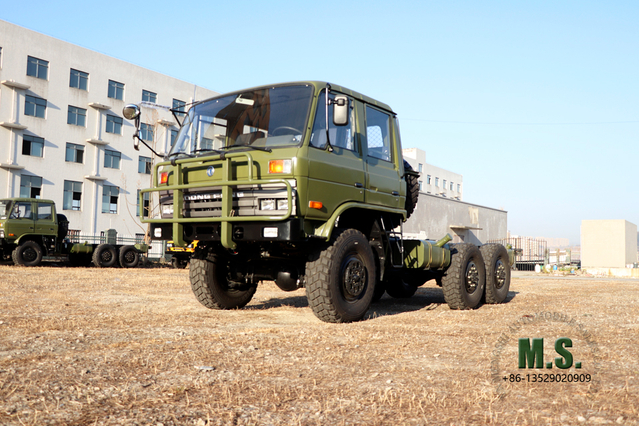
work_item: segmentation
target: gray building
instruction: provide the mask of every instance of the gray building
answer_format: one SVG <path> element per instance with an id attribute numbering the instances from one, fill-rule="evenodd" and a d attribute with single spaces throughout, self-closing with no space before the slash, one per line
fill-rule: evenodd
<path id="1" fill-rule="evenodd" d="M 0 20 L 0 197 L 24 196 L 51 199 L 55 201 L 59 211 L 68 217 L 71 229 L 91 235 L 112 227 L 125 236 L 143 233 L 145 229 L 137 218 L 138 190 L 150 187 L 152 166 L 155 160 L 148 149 L 134 150 L 132 142 L 134 126 L 122 117 L 122 108 L 127 103 L 143 103 L 141 136 L 160 153 L 168 152 L 179 125 L 168 109 L 155 106 L 183 107 L 192 101 L 207 98 L 218 93 Z"/>

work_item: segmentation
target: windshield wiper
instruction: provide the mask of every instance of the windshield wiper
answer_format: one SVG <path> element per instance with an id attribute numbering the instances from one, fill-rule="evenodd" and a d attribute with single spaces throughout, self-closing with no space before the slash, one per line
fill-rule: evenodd
<path id="1" fill-rule="evenodd" d="M 212 152 L 220 155 L 221 151 L 215 149 L 205 148 L 200 148 L 202 149 L 197 149 L 192 152 L 192 154 L 204 152 Z"/>
<path id="2" fill-rule="evenodd" d="M 272 149 L 266 147 L 262 147 L 250 145 L 233 145 L 229 146 L 225 146 L 220 148 L 224 150 L 234 148 L 243 147 L 241 148 L 246 148 L 268 152 L 272 152 Z"/>

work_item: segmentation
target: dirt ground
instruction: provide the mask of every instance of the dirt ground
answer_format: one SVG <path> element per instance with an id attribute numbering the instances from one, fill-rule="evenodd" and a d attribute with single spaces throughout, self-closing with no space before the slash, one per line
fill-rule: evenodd
<path id="1" fill-rule="evenodd" d="M 285 294 L 270 282 L 260 286 L 250 306 L 238 311 L 210 311 L 199 304 L 191 294 L 187 271 L 164 268 L 116 269 L 0 266 L 0 425 L 248 425 L 324 425 L 639 424 L 639 320 L 639 281 L 568 277 L 514 276 L 507 303 L 466 311 L 450 311 L 434 282 L 421 287 L 413 298 L 399 301 L 386 296 L 372 307 L 366 320 L 351 324 L 327 324 L 316 319 L 308 307 L 303 290 Z M 518 343 L 520 338 L 544 338 L 544 365 L 558 357 L 554 344 L 559 337 L 571 338 L 574 363 L 569 369 L 518 369 Z"/>

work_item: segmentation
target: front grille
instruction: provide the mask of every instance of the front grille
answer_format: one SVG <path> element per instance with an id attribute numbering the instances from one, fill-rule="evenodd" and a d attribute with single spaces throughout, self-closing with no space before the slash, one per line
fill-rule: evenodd
<path id="1" fill-rule="evenodd" d="M 281 184 L 270 184 L 266 185 L 244 186 L 233 187 L 232 216 L 284 216 L 287 210 L 260 210 L 260 200 L 269 199 L 287 199 L 287 190 L 285 185 Z M 208 217 L 220 217 L 222 210 L 222 191 L 220 187 L 215 187 L 211 188 L 199 189 L 196 191 L 184 191 L 184 205 L 183 216 L 187 218 Z M 296 211 L 296 191 L 293 189 L 292 204 L 292 216 Z"/>

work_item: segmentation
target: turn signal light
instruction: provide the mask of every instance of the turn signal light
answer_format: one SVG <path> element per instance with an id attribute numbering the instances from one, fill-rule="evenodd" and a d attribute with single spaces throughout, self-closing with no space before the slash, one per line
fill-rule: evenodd
<path id="1" fill-rule="evenodd" d="M 168 182 L 168 172 L 161 172 L 160 175 L 160 184 L 164 184 Z"/>
<path id="2" fill-rule="evenodd" d="M 269 166 L 268 170 L 269 174 L 287 173 L 291 173 L 292 163 L 290 159 L 286 160 L 273 160 L 269 161 Z"/>
<path id="3" fill-rule="evenodd" d="M 309 208 L 317 209 L 319 210 L 323 208 L 323 203 L 318 201 L 309 201 Z"/>

